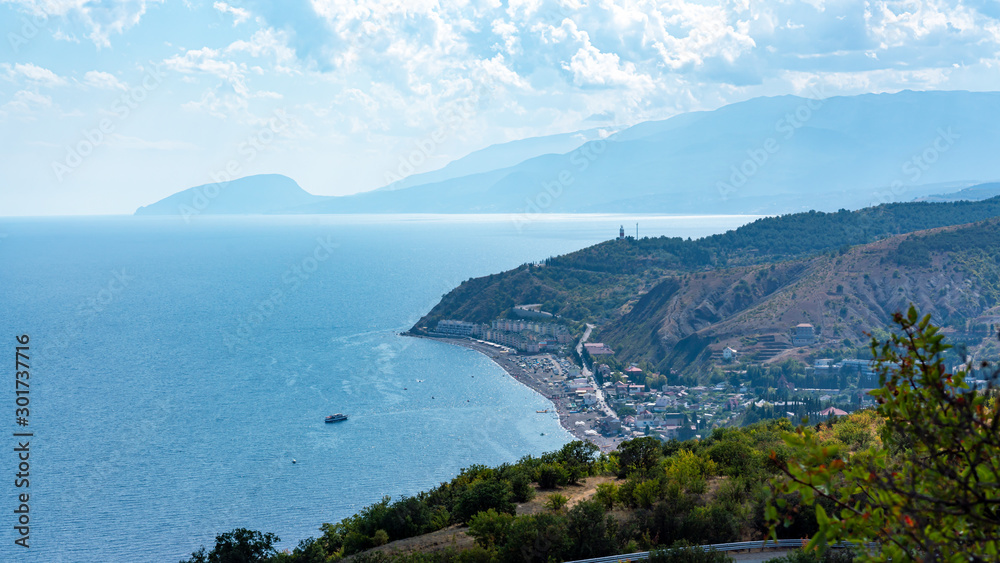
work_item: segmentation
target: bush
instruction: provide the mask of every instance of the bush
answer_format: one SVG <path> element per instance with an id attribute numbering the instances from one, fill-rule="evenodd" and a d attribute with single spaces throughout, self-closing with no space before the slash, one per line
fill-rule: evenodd
<path id="1" fill-rule="evenodd" d="M 699 547 L 691 546 L 686 542 L 677 542 L 672 548 L 650 551 L 648 561 L 651 563 L 729 563 L 730 559 L 725 553 L 714 551 L 706 551 Z"/>
<path id="2" fill-rule="evenodd" d="M 618 448 L 619 470 L 619 477 L 624 478 L 634 471 L 649 471 L 660 461 L 661 453 L 660 439 L 650 437 L 645 437 L 623 442 Z"/>
<path id="3" fill-rule="evenodd" d="M 565 496 L 559 493 L 553 493 L 546 496 L 545 506 L 551 510 L 558 511 L 565 507 L 569 499 Z"/>
<path id="4" fill-rule="evenodd" d="M 710 459 L 703 458 L 694 453 L 687 450 L 680 450 L 677 454 L 667 459 L 665 467 L 666 476 L 668 480 L 676 482 L 687 492 L 699 494 L 704 492 L 706 488 L 706 480 L 716 473 L 716 463 Z"/>
<path id="5" fill-rule="evenodd" d="M 571 547 L 568 554 L 573 560 L 593 558 L 616 553 L 615 546 L 609 535 L 609 521 L 614 522 L 610 517 L 606 519 L 606 512 L 599 502 L 591 501 L 581 501 L 570 510 L 567 517 L 567 534 L 569 538 Z"/>
<path id="6" fill-rule="evenodd" d="M 566 533 L 566 524 L 565 517 L 546 513 L 536 515 L 522 516 L 515 519 L 509 531 L 507 540 L 499 552 L 500 561 L 507 563 L 521 562 L 526 563 L 546 563 L 553 560 L 557 561 L 565 560 L 565 555 L 571 546 L 570 541 Z"/>
<path id="7" fill-rule="evenodd" d="M 542 465 L 539 469 L 538 483 L 541 489 L 554 489 L 560 486 L 564 486 L 568 484 L 570 479 L 569 473 L 561 464 L 548 463 Z"/>
<path id="8" fill-rule="evenodd" d="M 887 342 L 871 341 L 881 387 L 871 392 L 877 403 L 874 415 L 861 415 L 884 420 L 885 427 L 879 433 L 887 443 L 850 453 L 807 427 L 786 436 L 786 443 L 795 451 L 781 469 L 787 478 L 776 482 L 774 503 L 766 507 L 772 538 L 787 520 L 789 509 L 785 493 L 800 493 L 803 505 L 814 505 L 817 530 L 808 547 L 843 541 L 880 543 L 878 555 L 881 560 L 953 560 L 957 554 L 995 555 L 1000 552 L 1000 521 L 997 517 L 998 494 L 996 461 L 1000 458 L 1000 411 L 995 392 L 980 393 L 969 388 L 964 370 L 949 373 L 944 358 L 951 346 L 945 343 L 941 331 L 911 305 L 907 313 L 896 313 L 893 318 L 899 329 Z M 865 424 L 864 429 L 874 442 L 875 437 Z M 864 419 L 850 417 L 856 423 Z"/>
<path id="9" fill-rule="evenodd" d="M 747 445 L 736 441 L 727 440 L 715 444 L 709 448 L 708 453 L 709 458 L 718 465 L 720 473 L 734 477 L 747 475 L 756 471 L 760 466 L 755 457 L 753 450 Z"/>
<path id="10" fill-rule="evenodd" d="M 524 471 L 518 471 L 511 476 L 509 480 L 510 483 L 514 501 L 520 503 L 528 502 L 535 496 L 535 491 L 531 484 L 532 481 L 529 475 Z"/>
<path id="11" fill-rule="evenodd" d="M 472 484 L 461 497 L 454 509 L 454 516 L 458 522 L 467 522 L 477 513 L 491 509 L 513 515 L 517 506 L 512 502 L 513 494 L 509 483 L 505 481 L 477 481 Z"/>
<path id="12" fill-rule="evenodd" d="M 814 552 L 801 550 L 796 551 L 784 556 L 770 559 L 765 563 L 852 563 L 854 560 L 854 554 L 851 550 L 843 549 L 839 550 L 829 549 L 824 553 L 820 554 Z"/>
<path id="13" fill-rule="evenodd" d="M 230 532 L 217 535 L 215 546 L 211 551 L 206 553 L 204 547 L 193 553 L 191 558 L 180 563 L 264 563 L 278 553 L 272 544 L 281 540 L 272 533 L 263 533 L 242 528 L 238 528 Z"/>
<path id="14" fill-rule="evenodd" d="M 595 494 L 593 498 L 604 507 L 605 510 L 611 510 L 616 502 L 618 501 L 619 489 L 618 485 L 612 482 L 606 482 L 597 485 Z"/>
<path id="15" fill-rule="evenodd" d="M 469 522 L 469 535 L 475 538 L 477 544 L 484 548 L 489 549 L 505 543 L 512 523 L 515 517 L 506 513 L 500 513 L 493 509 L 473 515 Z"/>
<path id="16" fill-rule="evenodd" d="M 660 496 L 661 492 L 660 482 L 654 479 L 644 481 L 635 486 L 632 495 L 634 502 L 639 507 L 647 509 L 651 508 Z"/>

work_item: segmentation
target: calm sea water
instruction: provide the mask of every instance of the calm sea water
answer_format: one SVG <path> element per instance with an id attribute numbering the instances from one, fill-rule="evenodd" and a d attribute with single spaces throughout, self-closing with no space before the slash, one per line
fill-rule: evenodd
<path id="1" fill-rule="evenodd" d="M 535 414 L 549 404 L 477 353 L 435 342 L 398 336 L 461 281 L 570 251 L 616 236 L 620 223 L 631 233 L 638 219 L 641 235 L 700 236 L 729 229 L 753 219 L 746 217 L 673 217 L 555 216 L 526 223 L 500 216 L 351 216 L 200 218 L 190 223 L 173 218 L 84 218 L 0 219 L 0 352 L 7 356 L 0 390 L 0 430 L 5 435 L 0 462 L 0 561 L 176 561 L 213 540 L 214 535 L 240 526 L 278 534 L 285 548 L 386 495 L 413 494 L 446 480 L 471 463 L 496 464 L 556 449 L 571 438 L 550 415 Z M 30 335 L 30 489 L 16 489 L 15 425 L 14 362 L 15 335 Z M 18 493 L 30 492 L 30 549 L 15 547 L 14 510 Z M 323 417 L 337 411 L 351 414 L 346 423 L 325 425 Z"/>

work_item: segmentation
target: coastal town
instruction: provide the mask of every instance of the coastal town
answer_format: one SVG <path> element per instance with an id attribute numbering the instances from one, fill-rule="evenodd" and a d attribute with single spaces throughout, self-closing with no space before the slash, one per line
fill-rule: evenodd
<path id="1" fill-rule="evenodd" d="M 743 363 L 738 350 L 728 345 L 712 354 L 716 375 L 709 384 L 684 385 L 674 373 L 661 374 L 629 363 L 626 367 L 615 359 L 615 350 L 602 342 L 589 342 L 594 326 L 588 325 L 582 337 L 574 338 L 569 328 L 538 305 L 522 305 L 511 308 L 509 318 L 495 319 L 488 323 L 474 323 L 452 319 L 441 320 L 427 336 L 476 350 L 491 358 L 515 379 L 551 400 L 554 408 L 536 413 L 540 416 L 557 416 L 564 428 L 577 438 L 593 442 L 606 452 L 616 448 L 621 441 L 649 435 L 664 441 L 700 438 L 718 427 L 743 425 L 763 419 L 781 417 L 816 422 L 843 415 L 872 403 L 865 390 L 877 384 L 877 377 L 868 360 L 819 358 L 801 371 L 808 375 L 761 377 L 766 371 L 758 364 Z M 804 323 L 790 328 L 787 343 L 763 342 L 754 358 L 768 360 L 789 346 L 810 346 L 815 340 L 812 326 Z M 823 386 L 797 387 L 795 381 L 828 383 Z"/>

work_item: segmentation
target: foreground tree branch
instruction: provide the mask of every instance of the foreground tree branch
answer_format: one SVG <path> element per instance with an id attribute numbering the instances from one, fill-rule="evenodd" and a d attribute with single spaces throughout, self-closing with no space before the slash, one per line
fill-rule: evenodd
<path id="1" fill-rule="evenodd" d="M 942 357 L 949 347 L 928 315 L 921 318 L 912 305 L 906 315 L 897 312 L 894 319 L 899 331 L 883 343 L 872 339 L 871 348 L 880 376 L 881 388 L 871 392 L 877 403 L 876 412 L 886 421 L 882 431 L 883 446 L 850 452 L 836 444 L 824 442 L 813 429 L 800 427 L 784 439 L 792 452 L 784 463 L 772 456 L 783 474 L 772 482 L 774 494 L 766 510 L 771 536 L 777 538 L 777 528 L 790 522 L 783 494 L 798 493 L 805 504 L 814 506 L 819 529 L 806 548 L 822 550 L 830 543 L 841 541 L 878 544 L 879 548 L 860 552 L 861 561 L 977 562 L 998 560 L 1000 553 L 1000 418 L 996 390 L 977 391 L 969 388 L 965 369 L 949 374 Z M 828 514 L 816 499 L 830 501 L 837 511 Z"/>

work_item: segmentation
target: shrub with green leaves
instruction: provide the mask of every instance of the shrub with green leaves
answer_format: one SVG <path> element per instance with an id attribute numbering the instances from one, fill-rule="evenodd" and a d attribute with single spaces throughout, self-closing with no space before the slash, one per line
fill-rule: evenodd
<path id="1" fill-rule="evenodd" d="M 773 538 L 779 526 L 792 520 L 785 493 L 798 493 L 805 505 L 815 506 L 818 529 L 807 549 L 820 549 L 835 541 L 877 542 L 881 548 L 872 553 L 861 552 L 859 561 L 995 561 L 1000 559 L 1000 410 L 995 392 L 979 392 L 969 388 L 964 371 L 948 372 L 942 356 L 949 347 L 929 316 L 920 317 L 912 305 L 906 315 L 897 312 L 894 319 L 899 328 L 887 341 L 870 343 L 879 368 L 881 388 L 871 392 L 878 403 L 876 412 L 886 420 L 882 435 L 885 447 L 869 447 L 853 452 L 821 440 L 811 428 L 800 428 L 785 437 L 791 453 L 782 467 L 785 477 L 774 481 L 776 496 L 767 509 Z M 821 506 L 820 499 L 836 507 L 831 511 Z"/>
<path id="2" fill-rule="evenodd" d="M 725 553 L 717 551 L 707 551 L 700 547 L 692 546 L 687 542 L 682 541 L 675 543 L 672 548 L 664 549 L 654 550 L 649 553 L 649 563 L 729 563 L 730 559 Z"/>

